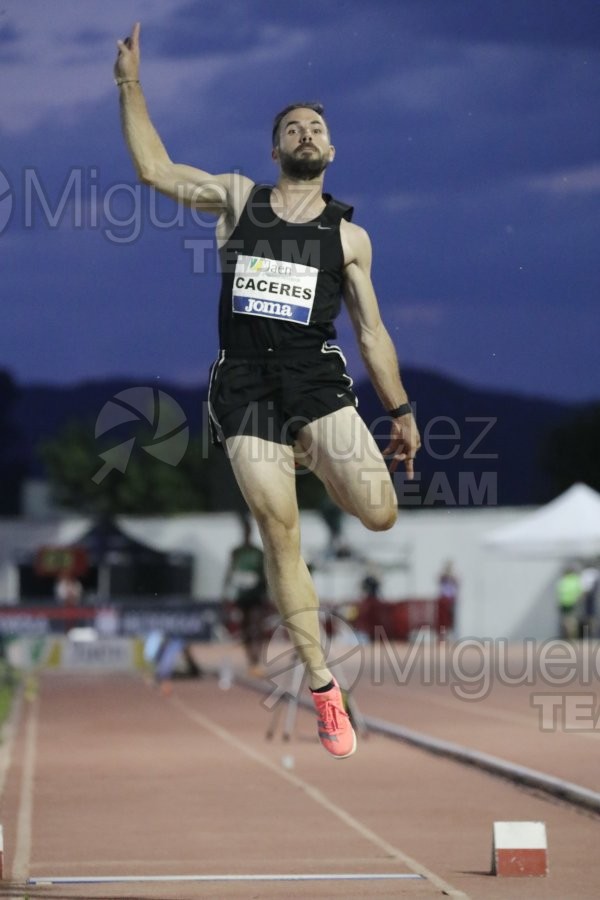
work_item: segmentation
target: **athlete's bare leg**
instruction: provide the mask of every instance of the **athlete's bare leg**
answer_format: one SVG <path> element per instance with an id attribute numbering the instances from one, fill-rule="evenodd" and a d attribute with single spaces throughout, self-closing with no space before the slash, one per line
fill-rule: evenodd
<path id="1" fill-rule="evenodd" d="M 288 627 L 297 652 L 307 667 L 311 689 L 316 689 L 329 684 L 332 676 L 325 663 L 322 646 L 318 613 L 319 603 L 310 574 L 300 552 L 300 537 L 299 514 L 296 496 L 294 453 L 291 447 L 249 436 L 238 436 L 227 439 L 226 445 L 235 476 L 246 501 L 257 522 L 262 538 L 265 557 L 265 572 L 272 597 Z"/>
<path id="2" fill-rule="evenodd" d="M 345 407 L 305 425 L 298 433 L 296 455 L 297 460 L 307 466 L 321 479 L 333 500 L 346 512 L 359 518 L 366 527 L 372 530 L 386 530 L 392 527 L 397 517 L 397 499 L 389 471 L 372 435 L 364 422 L 353 407 Z"/>

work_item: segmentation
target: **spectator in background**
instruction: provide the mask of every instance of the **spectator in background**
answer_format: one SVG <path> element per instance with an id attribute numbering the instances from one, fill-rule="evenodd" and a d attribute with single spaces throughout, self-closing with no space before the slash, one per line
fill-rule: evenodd
<path id="1" fill-rule="evenodd" d="M 72 628 L 80 624 L 84 626 L 85 622 L 79 622 L 72 611 L 79 607 L 81 603 L 83 595 L 83 590 L 81 582 L 68 570 L 64 570 L 58 574 L 54 589 L 56 603 L 64 609 L 64 613 L 60 613 L 62 625 L 62 629 L 66 633 Z"/>
<path id="2" fill-rule="evenodd" d="M 343 541 L 343 521 L 344 515 L 342 511 L 331 499 L 326 492 L 319 506 L 319 510 L 329 531 L 329 539 L 327 548 L 325 552 L 325 557 L 333 559 L 345 559 L 353 557 L 352 549 Z"/>
<path id="3" fill-rule="evenodd" d="M 224 582 L 223 594 L 225 599 L 231 599 L 239 613 L 241 638 L 246 654 L 249 673 L 256 677 L 262 677 L 264 673 L 261 666 L 261 658 L 265 637 L 265 621 L 267 610 L 267 588 L 264 567 L 264 558 L 263 551 L 251 541 L 252 524 L 249 517 L 242 517 L 243 542 L 232 550 Z"/>
<path id="4" fill-rule="evenodd" d="M 55 586 L 55 598 L 58 603 L 65 607 L 72 607 L 79 606 L 81 602 L 83 593 L 83 589 L 80 581 L 73 576 L 69 571 L 66 570 L 59 573 Z"/>
<path id="5" fill-rule="evenodd" d="M 375 638 L 376 626 L 385 627 L 386 623 L 384 616 L 383 603 L 381 597 L 381 583 L 374 574 L 368 574 L 361 583 L 362 596 L 354 626 L 358 631 L 366 635 L 372 642 Z"/>
<path id="6" fill-rule="evenodd" d="M 459 586 L 459 582 L 455 574 L 453 565 L 451 561 L 447 561 L 444 566 L 438 578 L 438 630 L 441 636 L 454 631 Z"/>
<path id="7" fill-rule="evenodd" d="M 580 574 L 581 592 L 582 592 L 580 616 L 580 627 L 579 632 L 581 638 L 592 638 L 596 637 L 597 624 L 596 620 L 598 592 L 600 587 L 600 572 L 597 566 L 593 565 L 586 565 L 582 570 Z"/>
<path id="8" fill-rule="evenodd" d="M 560 621 L 560 637 L 567 640 L 577 639 L 579 626 L 578 619 L 582 594 L 582 588 L 580 574 L 574 566 L 569 565 L 564 570 L 558 580 L 556 588 Z"/>

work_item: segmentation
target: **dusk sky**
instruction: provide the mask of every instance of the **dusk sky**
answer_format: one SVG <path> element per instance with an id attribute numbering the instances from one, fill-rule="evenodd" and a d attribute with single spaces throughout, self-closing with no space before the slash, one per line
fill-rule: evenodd
<path id="1" fill-rule="evenodd" d="M 217 279 L 211 217 L 180 213 L 175 204 L 138 185 L 120 131 L 117 90 L 111 77 L 117 38 L 128 34 L 134 21 L 142 20 L 142 82 L 152 117 L 173 160 L 217 172 L 238 170 L 257 181 L 272 181 L 277 173 L 269 155 L 272 115 L 292 100 L 322 100 L 338 156 L 327 172 L 326 189 L 355 206 L 355 220 L 369 231 L 374 248 L 373 281 L 402 365 L 437 371 L 473 385 L 573 401 L 600 399 L 600 5 L 597 0 L 304 0 L 296 3 L 268 0 L 108 0 L 100 2 L 6 0 L 0 3 L 0 236 L 2 300 L 0 363 L 20 383 L 67 383 L 112 376 L 203 385 L 217 349 Z M 345 312 L 337 329 L 355 378 L 363 373 Z M 203 272 L 194 271 L 192 247 L 204 248 Z"/>

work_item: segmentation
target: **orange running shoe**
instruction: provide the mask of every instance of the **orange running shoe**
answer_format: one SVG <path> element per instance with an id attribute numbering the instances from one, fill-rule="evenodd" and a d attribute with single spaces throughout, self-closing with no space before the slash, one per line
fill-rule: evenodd
<path id="1" fill-rule="evenodd" d="M 348 714 L 345 709 L 341 691 L 337 682 L 333 678 L 333 687 L 327 692 L 310 692 L 318 715 L 318 735 L 323 746 L 335 759 L 342 759 L 351 756 L 356 750 L 356 737 Z"/>

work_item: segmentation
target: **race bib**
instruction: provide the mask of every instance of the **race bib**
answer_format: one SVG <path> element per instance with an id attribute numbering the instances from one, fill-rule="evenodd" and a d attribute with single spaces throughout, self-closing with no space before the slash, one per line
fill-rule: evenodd
<path id="1" fill-rule="evenodd" d="M 319 269 L 311 266 L 240 254 L 237 259 L 232 292 L 232 308 L 234 313 L 270 318 L 305 325 L 309 323 L 314 302 Z"/>

